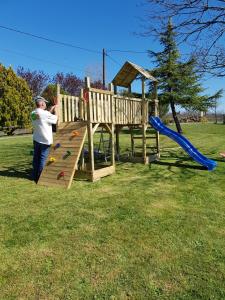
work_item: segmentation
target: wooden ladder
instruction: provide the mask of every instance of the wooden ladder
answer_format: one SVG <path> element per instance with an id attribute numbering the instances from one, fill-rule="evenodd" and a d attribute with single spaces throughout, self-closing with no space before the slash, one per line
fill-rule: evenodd
<path id="1" fill-rule="evenodd" d="M 49 155 L 45 166 L 38 182 L 38 185 L 51 186 L 60 186 L 69 189 L 71 185 L 83 147 L 87 132 L 87 126 L 85 122 L 69 122 L 60 125 L 56 134 L 54 138 L 54 143 L 51 147 Z"/>

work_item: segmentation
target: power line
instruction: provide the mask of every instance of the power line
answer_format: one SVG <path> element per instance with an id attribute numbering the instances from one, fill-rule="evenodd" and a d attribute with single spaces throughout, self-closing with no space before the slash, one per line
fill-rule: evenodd
<path id="1" fill-rule="evenodd" d="M 60 41 L 55 40 L 50 38 L 45 37 L 31 33 L 23 31 L 13 28 L 2 25 L 0 25 L 0 28 L 10 31 L 25 35 L 35 38 L 40 39 L 46 41 L 64 46 L 78 49 L 93 53 L 102 54 L 102 52 L 98 50 L 91 49 L 83 47 L 68 43 Z M 149 52 L 145 51 L 139 51 L 129 50 L 113 49 L 109 49 L 106 51 L 111 52 L 129 53 L 138 54 L 145 54 Z"/>
<path id="2" fill-rule="evenodd" d="M 82 50 L 94 53 L 101 54 L 101 52 L 97 50 L 90 49 L 78 46 L 68 43 L 63 42 L 48 38 L 37 35 L 30 33 L 19 30 L 12 28 L 1 25 L 0 24 L 0 28 L 15 32 L 21 34 L 25 35 L 39 39 L 64 46 L 65 46 Z"/>
<path id="3" fill-rule="evenodd" d="M 112 57 L 112 56 L 107 53 L 106 52 L 106 56 L 112 61 L 121 67 L 122 66 L 121 63 L 120 63 L 113 58 Z"/>
<path id="4" fill-rule="evenodd" d="M 127 53 L 140 54 L 144 54 L 148 53 L 147 49 L 146 51 L 139 51 L 127 50 L 113 49 L 109 49 L 106 51 L 110 52 L 114 52 Z"/>
<path id="5" fill-rule="evenodd" d="M 10 50 L 11 49 L 6 49 L 0 48 L 0 51 L 17 55 L 22 56 L 26 58 L 42 62 L 63 67 L 70 69 L 71 69 L 71 64 L 70 66 L 68 65 L 61 64 L 51 61 L 39 58 L 32 56 L 22 53 Z M 83 70 L 79 68 L 75 67 L 75 69 L 76 69 L 83 72 Z"/>

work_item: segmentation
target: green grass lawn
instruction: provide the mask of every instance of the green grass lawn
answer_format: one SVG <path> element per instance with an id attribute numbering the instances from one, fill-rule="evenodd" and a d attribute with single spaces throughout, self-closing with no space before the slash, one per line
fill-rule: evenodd
<path id="1" fill-rule="evenodd" d="M 0 189 L 1 193 L 0 208 L 0 299 L 225 299 L 225 159 L 220 159 L 219 152 L 225 151 L 225 126 L 210 124 L 188 124 L 183 126 L 185 134 L 196 147 L 205 155 L 218 161 L 218 166 L 214 172 L 205 171 L 196 163 L 192 162 L 177 144 L 165 137 L 161 136 L 162 159 L 148 167 L 142 164 L 118 163 L 116 174 L 94 183 L 83 181 L 74 181 L 70 190 L 66 191 L 59 188 L 48 188 L 36 186 L 29 178 L 31 163 L 30 151 L 32 147 L 31 136 L 6 138 L 0 138 Z M 128 147 L 129 135 L 125 135 L 121 138 L 124 148 Z"/>

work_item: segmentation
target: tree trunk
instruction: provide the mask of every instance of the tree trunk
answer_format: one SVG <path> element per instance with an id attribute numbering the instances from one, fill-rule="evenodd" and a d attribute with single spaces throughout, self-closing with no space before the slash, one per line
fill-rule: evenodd
<path id="1" fill-rule="evenodd" d="M 170 100 L 170 104 L 171 108 L 174 121 L 176 125 L 177 131 L 177 132 L 181 134 L 183 133 L 182 130 L 179 120 L 177 116 L 176 110 L 175 108 L 175 104 L 173 100 Z"/>

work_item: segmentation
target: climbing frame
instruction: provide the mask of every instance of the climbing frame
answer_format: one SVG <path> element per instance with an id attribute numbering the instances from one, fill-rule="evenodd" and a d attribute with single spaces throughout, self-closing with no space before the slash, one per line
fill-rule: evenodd
<path id="1" fill-rule="evenodd" d="M 80 157 L 87 132 L 87 127 L 86 122 L 71 122 L 67 123 L 61 123 L 58 129 L 57 133 L 54 138 L 54 143 L 51 147 L 49 155 L 45 166 L 43 170 L 40 178 L 38 182 L 39 185 L 50 186 L 61 186 L 68 189 L 71 185 L 77 166 Z"/>

